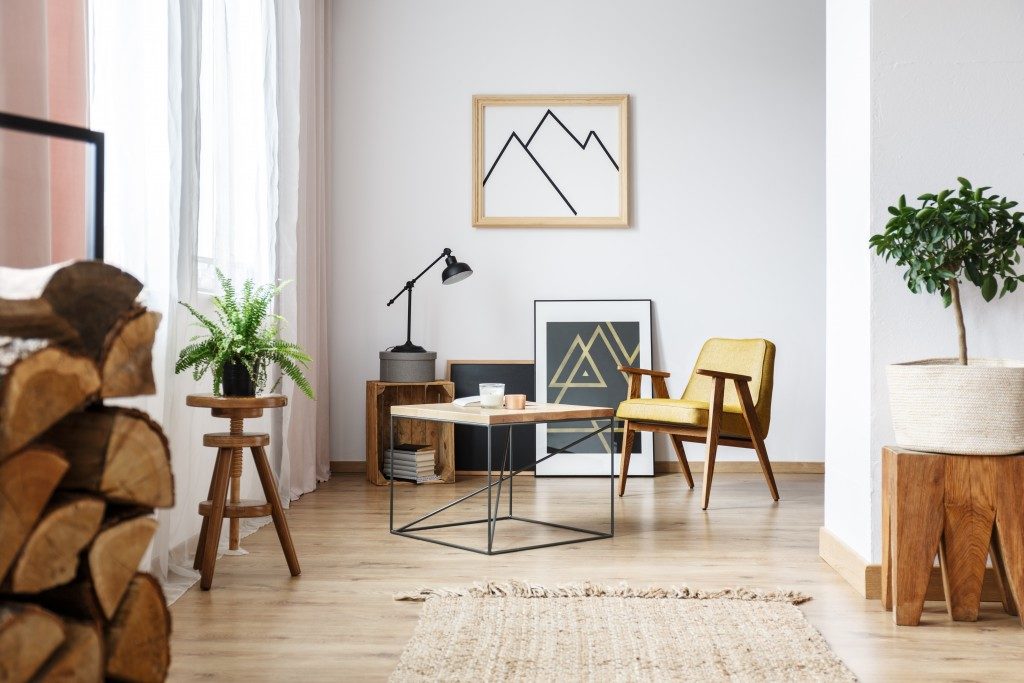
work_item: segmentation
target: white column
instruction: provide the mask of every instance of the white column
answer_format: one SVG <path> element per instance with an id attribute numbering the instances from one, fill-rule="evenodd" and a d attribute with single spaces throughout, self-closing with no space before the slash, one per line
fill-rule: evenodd
<path id="1" fill-rule="evenodd" d="M 871 506 L 873 479 L 871 469 L 871 376 L 870 255 L 866 244 L 870 233 L 871 199 L 870 0 L 828 0 L 826 11 L 826 378 L 825 529 L 863 558 L 871 557 L 871 532 L 876 516 Z"/>
<path id="2" fill-rule="evenodd" d="M 827 7 L 827 211 L 826 454 L 825 529 L 870 564 L 880 560 L 880 448 L 893 441 L 884 368 L 892 362 L 956 355 L 956 335 L 952 314 L 936 295 L 912 294 L 904 286 L 899 269 L 868 252 L 867 237 L 885 226 L 888 206 L 904 193 L 912 203 L 918 195 L 956 186 L 956 176 L 966 176 L 977 185 L 990 185 L 1000 194 L 1024 202 L 1024 22 L 1024 4 L 1011 0 L 972 3 L 955 0 L 829 0 Z M 966 285 L 963 292 L 969 356 L 1024 359 L 1024 293 L 985 304 L 976 288 Z"/>

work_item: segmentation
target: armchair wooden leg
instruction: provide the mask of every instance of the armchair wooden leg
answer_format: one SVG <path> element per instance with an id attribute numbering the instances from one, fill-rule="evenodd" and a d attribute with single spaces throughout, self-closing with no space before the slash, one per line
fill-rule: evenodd
<path id="1" fill-rule="evenodd" d="M 764 477 L 774 501 L 779 501 L 778 490 L 762 436 L 759 422 L 747 382 L 736 382 L 736 386 L 741 402 L 741 408 L 749 432 L 751 436 L 754 448 L 761 466 Z"/>
<path id="2" fill-rule="evenodd" d="M 683 444 L 682 439 L 674 435 L 668 435 L 671 441 L 685 478 L 690 489 L 694 489 L 694 483 L 689 465 L 686 456 Z"/>
<path id="3" fill-rule="evenodd" d="M 630 429 L 629 423 L 627 420 L 623 425 L 623 433 L 618 494 L 620 497 L 624 495 L 630 460 L 635 435 L 635 431 Z"/>
<path id="4" fill-rule="evenodd" d="M 775 479 L 763 440 L 760 435 L 756 435 L 754 439 L 754 448 L 761 466 L 763 474 L 770 491 L 770 493 L 774 501 L 779 501 L 779 495 Z"/>
<path id="5" fill-rule="evenodd" d="M 721 424 L 722 409 L 724 396 L 724 378 L 715 377 L 713 398 L 710 407 L 710 411 L 706 445 L 705 469 L 703 483 L 702 509 L 706 510 L 708 506 Z"/>

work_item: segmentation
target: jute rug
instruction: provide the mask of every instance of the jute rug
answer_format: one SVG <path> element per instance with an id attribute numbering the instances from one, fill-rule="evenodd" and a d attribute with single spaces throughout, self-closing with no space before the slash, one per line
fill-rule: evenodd
<path id="1" fill-rule="evenodd" d="M 730 589 L 708 592 L 684 588 L 633 589 L 627 586 L 611 587 L 585 583 L 549 588 L 520 582 L 477 584 L 467 589 L 427 589 L 394 596 L 397 600 L 424 601 L 421 619 L 390 680 L 397 682 L 412 681 L 835 681 L 857 680 L 795 606 L 811 598 L 798 593 Z"/>

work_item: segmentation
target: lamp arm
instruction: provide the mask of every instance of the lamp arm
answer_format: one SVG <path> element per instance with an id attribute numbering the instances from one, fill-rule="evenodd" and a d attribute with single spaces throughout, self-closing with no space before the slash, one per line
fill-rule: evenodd
<path id="1" fill-rule="evenodd" d="M 416 282 L 432 268 L 436 264 L 451 254 L 451 248 L 445 248 L 440 255 L 425 268 L 414 278 L 406 283 L 404 287 L 386 304 L 389 308 L 404 292 L 409 291 L 411 294 L 411 291 Z"/>

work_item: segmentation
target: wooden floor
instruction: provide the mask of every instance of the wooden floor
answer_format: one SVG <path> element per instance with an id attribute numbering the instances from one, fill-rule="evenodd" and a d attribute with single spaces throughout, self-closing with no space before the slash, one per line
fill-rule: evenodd
<path id="1" fill-rule="evenodd" d="M 928 603 L 922 627 L 896 627 L 876 601 L 864 601 L 817 556 L 818 527 L 822 524 L 822 475 L 778 475 L 782 503 L 773 504 L 759 475 L 722 473 L 716 476 L 710 511 L 700 511 L 698 490 L 687 491 L 680 475 L 630 479 L 626 497 L 617 500 L 615 539 L 489 557 L 390 535 L 387 531 L 388 489 L 368 485 L 360 476 L 340 475 L 294 504 L 288 514 L 303 573 L 291 579 L 271 526 L 242 541 L 251 554 L 220 558 L 212 592 L 200 592 L 197 585 L 174 605 L 171 680 L 383 680 L 389 675 L 419 616 L 419 604 L 392 601 L 392 593 L 422 586 L 459 586 L 485 579 L 522 579 L 546 585 L 584 580 L 713 588 L 736 586 L 797 589 L 813 596 L 801 609 L 861 680 L 1021 680 L 1024 676 L 1024 629 L 995 605 L 986 605 L 977 624 L 949 622 L 942 603 Z M 599 526 L 607 520 L 608 485 L 599 479 L 524 479 L 516 479 L 516 512 L 579 526 Z M 477 477 L 448 486 L 399 487 L 396 511 L 405 520 L 436 507 L 479 484 Z M 556 539 L 560 533 L 499 523 L 497 545 Z M 484 542 L 483 525 L 447 532 L 447 538 L 472 543 Z M 445 519 L 484 515 L 486 503 L 475 498 L 472 508 Z"/>

